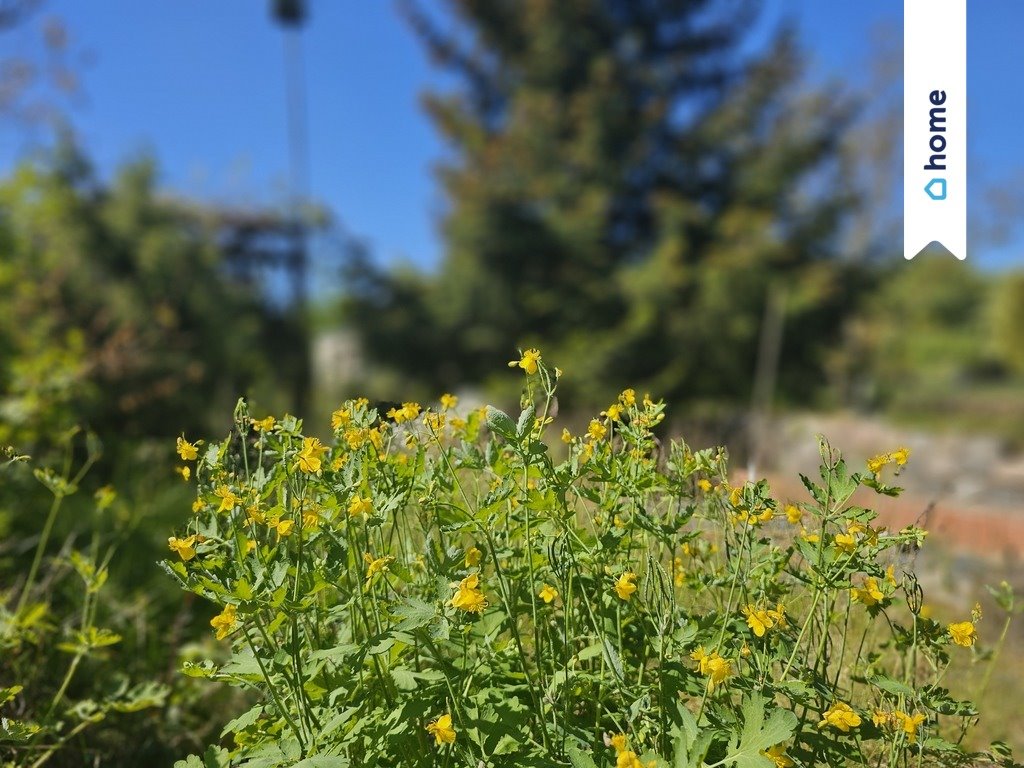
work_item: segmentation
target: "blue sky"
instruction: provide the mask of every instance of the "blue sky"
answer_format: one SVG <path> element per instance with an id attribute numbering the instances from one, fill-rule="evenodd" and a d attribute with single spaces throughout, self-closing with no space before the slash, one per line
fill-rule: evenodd
<path id="1" fill-rule="evenodd" d="M 282 34 L 270 21 L 265 0 L 47 0 L 37 22 L 50 13 L 65 20 L 76 48 L 88 52 L 94 60 L 83 71 L 83 92 L 70 111 L 83 144 L 105 174 L 140 151 L 152 151 L 159 161 L 164 186 L 183 194 L 232 203 L 275 203 L 285 199 L 287 161 Z M 347 229 L 366 240 L 381 261 L 404 259 L 428 267 L 443 253 L 436 224 L 444 203 L 430 170 L 445 148 L 419 107 L 418 96 L 426 87 L 445 83 L 389 0 L 312 0 L 312 14 L 303 41 L 307 71 L 312 194 L 334 211 Z M 1024 3 L 1019 0 L 972 0 L 969 9 L 969 135 L 972 216 L 985 202 L 980 192 L 991 183 L 1024 196 L 1024 152 L 1015 115 L 1024 116 L 1024 90 L 1016 83 L 1024 61 L 1018 30 L 1024 29 Z M 888 28 L 898 46 L 902 38 L 902 0 L 765 0 L 768 20 L 790 14 L 797 22 L 817 79 L 835 76 L 865 82 L 877 30 Z M 1014 221 L 1002 234 L 1003 242 L 979 244 L 970 257 L 987 266 L 1020 265 L 1024 232 Z M 32 136 L 0 124 L 0 174 L 32 147 Z M 0 39 L 14 53 L 31 51 L 33 39 L 29 28 Z"/>

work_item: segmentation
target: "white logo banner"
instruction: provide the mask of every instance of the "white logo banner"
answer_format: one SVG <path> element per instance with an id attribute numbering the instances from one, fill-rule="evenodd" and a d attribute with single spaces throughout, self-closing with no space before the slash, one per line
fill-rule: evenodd
<path id="1" fill-rule="evenodd" d="M 967 111 L 966 72 L 966 0 L 904 0 L 904 257 L 910 260 L 933 242 L 938 242 L 960 260 L 966 259 Z"/>

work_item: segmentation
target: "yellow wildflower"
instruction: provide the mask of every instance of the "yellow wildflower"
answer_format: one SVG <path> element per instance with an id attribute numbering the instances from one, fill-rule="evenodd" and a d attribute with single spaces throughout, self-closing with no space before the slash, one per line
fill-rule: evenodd
<path id="1" fill-rule="evenodd" d="M 607 416 L 608 419 L 612 421 L 619 421 L 624 410 L 623 406 L 618 403 L 616 403 L 609 406 L 607 410 L 602 412 L 602 415 Z"/>
<path id="2" fill-rule="evenodd" d="M 337 431 L 343 427 L 347 426 L 351 420 L 351 413 L 349 409 L 345 408 L 341 408 L 334 411 L 331 416 L 331 426 L 333 431 Z"/>
<path id="3" fill-rule="evenodd" d="M 456 734 L 452 724 L 452 718 L 450 714 L 444 714 L 433 721 L 426 726 L 428 733 L 434 737 L 436 746 L 440 746 L 444 744 L 451 744 L 455 742 Z"/>
<path id="4" fill-rule="evenodd" d="M 391 408 L 387 413 L 388 418 L 394 419 L 396 423 L 400 424 L 407 421 L 411 421 L 416 419 L 420 413 L 421 407 L 418 403 L 412 402 L 406 402 L 398 409 Z"/>
<path id="5" fill-rule="evenodd" d="M 876 577 L 866 577 L 861 588 L 851 587 L 851 599 L 857 602 L 860 602 L 866 606 L 872 606 L 884 600 L 885 596 L 879 587 Z"/>
<path id="6" fill-rule="evenodd" d="M 794 761 L 785 754 L 785 747 L 782 743 L 765 750 L 760 753 L 771 760 L 775 763 L 776 768 L 793 768 L 795 765 Z"/>
<path id="7" fill-rule="evenodd" d="M 224 608 L 221 613 L 211 619 L 210 624 L 216 631 L 216 640 L 223 640 L 233 629 L 237 621 L 237 610 L 235 605 L 231 604 L 227 604 Z"/>
<path id="8" fill-rule="evenodd" d="M 906 735 L 909 743 L 912 744 L 916 743 L 918 727 L 925 721 L 925 714 L 917 713 L 910 715 L 899 711 L 893 712 L 893 719 Z"/>
<path id="9" fill-rule="evenodd" d="M 634 406 L 636 402 L 635 390 L 631 388 L 626 388 L 619 396 L 619 400 L 624 406 L 629 407 Z"/>
<path id="10" fill-rule="evenodd" d="M 176 467 L 175 471 L 181 475 L 184 481 L 189 481 L 191 476 L 191 469 L 188 465 L 180 467 Z"/>
<path id="11" fill-rule="evenodd" d="M 321 469 L 323 455 L 329 450 L 316 437 L 308 437 L 303 439 L 303 446 L 298 455 L 298 468 L 303 472 L 309 474 L 318 473 Z"/>
<path id="12" fill-rule="evenodd" d="M 279 536 L 283 538 L 290 536 L 293 531 L 295 521 L 290 518 L 283 519 L 277 515 L 268 519 L 268 524 L 270 527 L 275 529 Z"/>
<path id="13" fill-rule="evenodd" d="M 240 505 L 243 501 L 226 485 L 223 484 L 214 491 L 214 495 L 221 499 L 220 507 L 217 512 L 232 511 L 236 505 Z"/>
<path id="14" fill-rule="evenodd" d="M 617 754 L 621 753 L 626 750 L 627 742 L 627 736 L 622 733 L 611 736 L 609 740 L 610 746 L 612 746 Z"/>
<path id="15" fill-rule="evenodd" d="M 566 444 L 570 444 L 573 439 L 571 432 L 567 428 L 563 428 L 561 435 L 561 441 Z"/>
<path id="16" fill-rule="evenodd" d="M 366 583 L 368 586 L 375 575 L 388 569 L 389 564 L 394 560 L 394 556 L 387 556 L 375 558 L 369 553 L 364 553 L 363 557 L 364 561 L 367 565 Z"/>
<path id="17" fill-rule="evenodd" d="M 867 459 L 867 466 L 869 471 L 874 475 L 878 475 L 881 471 L 889 462 L 889 454 L 881 454 Z"/>
<path id="18" fill-rule="evenodd" d="M 357 495 L 353 497 L 348 506 L 348 513 L 350 516 L 369 515 L 373 512 L 372 498 L 368 497 L 363 498 Z"/>
<path id="19" fill-rule="evenodd" d="M 974 645 L 977 638 L 977 634 L 976 629 L 973 623 L 969 621 L 954 623 L 950 623 L 947 628 L 949 634 L 953 642 L 958 645 L 964 647 L 970 647 Z"/>
<path id="20" fill-rule="evenodd" d="M 182 437 L 177 437 L 176 450 L 182 460 L 189 461 L 196 460 L 198 455 L 197 447 Z"/>
<path id="21" fill-rule="evenodd" d="M 806 528 L 802 528 L 801 533 L 801 537 L 806 541 L 810 543 L 817 543 L 820 541 L 820 537 L 818 533 L 814 533 L 808 532 Z"/>
<path id="22" fill-rule="evenodd" d="M 784 509 L 787 520 L 790 524 L 796 525 L 802 522 L 803 512 L 794 504 L 787 504 Z"/>
<path id="23" fill-rule="evenodd" d="M 168 542 L 169 549 L 179 554 L 182 560 L 187 562 L 196 556 L 195 546 L 197 537 L 194 534 L 181 539 L 174 537 L 169 537 Z"/>
<path id="24" fill-rule="evenodd" d="M 707 478 L 702 478 L 697 481 L 697 486 L 702 492 L 707 493 L 712 490 L 712 484 Z"/>
<path id="25" fill-rule="evenodd" d="M 449 393 L 441 394 L 439 401 L 444 410 L 450 410 L 456 408 L 458 401 L 458 397 Z"/>
<path id="26" fill-rule="evenodd" d="M 480 562 L 482 558 L 482 554 L 481 550 L 474 546 L 472 546 L 465 552 L 465 566 L 470 567 L 477 566 Z"/>
<path id="27" fill-rule="evenodd" d="M 603 439 L 607 433 L 607 429 L 598 419 L 592 419 L 588 427 L 588 435 L 591 440 L 597 441 Z"/>
<path id="28" fill-rule="evenodd" d="M 876 709 L 871 718 L 874 725 L 881 728 L 890 724 L 893 720 L 893 713 L 884 710 Z"/>
<path id="29" fill-rule="evenodd" d="M 538 364 L 541 360 L 541 354 L 538 349 L 532 348 L 523 352 L 519 360 L 509 361 L 508 366 L 513 368 L 518 367 L 522 369 L 529 375 L 537 374 Z"/>
<path id="30" fill-rule="evenodd" d="M 594 449 L 593 443 L 587 442 L 581 447 L 579 456 L 581 465 L 587 463 L 592 457 Z"/>
<path id="31" fill-rule="evenodd" d="M 747 618 L 748 625 L 757 637 L 763 637 L 768 629 L 771 629 L 775 624 L 774 619 L 767 610 L 761 609 L 752 604 L 749 604 L 742 608 L 742 612 Z"/>
<path id="32" fill-rule="evenodd" d="M 635 582 L 636 574 L 630 571 L 622 574 L 617 581 L 614 588 L 619 598 L 624 601 L 628 601 L 637 588 Z"/>
<path id="33" fill-rule="evenodd" d="M 479 574 L 474 573 L 462 580 L 457 588 L 456 594 L 452 597 L 450 604 L 455 608 L 471 613 L 481 613 L 488 603 L 479 587 Z"/>
<path id="34" fill-rule="evenodd" d="M 556 589 L 548 584 L 544 584 L 538 593 L 538 595 L 546 604 L 550 604 L 552 602 L 558 597 L 558 593 Z"/>
<path id="35" fill-rule="evenodd" d="M 911 450 L 905 447 L 901 447 L 889 454 L 890 459 L 898 465 L 896 466 L 903 466 L 907 463 Z"/>
<path id="36" fill-rule="evenodd" d="M 201 511 L 206 507 L 205 502 L 201 499 L 195 499 L 192 504 L 192 509 L 193 513 L 197 513 Z"/>
<path id="37" fill-rule="evenodd" d="M 849 705 L 842 702 L 836 702 L 832 707 L 823 714 L 823 719 L 819 722 L 818 727 L 830 726 L 845 733 L 860 726 L 861 722 L 861 718 Z"/>
<path id="38" fill-rule="evenodd" d="M 898 586 L 897 585 L 897 581 L 894 572 L 894 565 L 889 565 L 886 570 L 885 576 L 885 580 L 889 583 L 894 587 Z"/>
<path id="39" fill-rule="evenodd" d="M 855 551 L 857 542 L 854 535 L 847 533 L 835 534 L 834 541 L 837 548 L 848 554 L 852 554 Z"/>
<path id="40" fill-rule="evenodd" d="M 720 657 L 717 653 L 713 653 L 706 661 L 707 674 L 709 678 L 708 683 L 708 690 L 713 691 L 715 687 L 725 681 L 732 673 L 731 662 L 727 659 Z"/>
<path id="41" fill-rule="evenodd" d="M 269 432 L 274 428 L 276 421 L 274 416 L 270 415 L 261 420 L 252 419 L 251 423 L 256 430 L 262 432 Z"/>

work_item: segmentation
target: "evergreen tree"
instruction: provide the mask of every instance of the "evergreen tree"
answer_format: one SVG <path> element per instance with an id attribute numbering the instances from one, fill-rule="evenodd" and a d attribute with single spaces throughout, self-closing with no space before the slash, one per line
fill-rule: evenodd
<path id="1" fill-rule="evenodd" d="M 806 392 L 815 383 L 814 367 L 839 324 L 844 277 L 835 257 L 842 220 L 853 201 L 836 181 L 839 137 L 854 113 L 847 101 L 833 95 L 801 91 L 799 57 L 791 33 L 783 28 L 761 54 L 745 61 L 746 34 L 756 16 L 754 4 L 705 0 L 449 0 L 446 20 L 457 22 L 450 33 L 417 5 L 408 14 L 436 60 L 462 83 L 454 93 L 427 95 L 426 107 L 455 152 L 439 173 L 449 205 L 443 226 L 448 251 L 435 276 L 360 275 L 365 289 L 353 315 L 376 358 L 439 387 L 486 376 L 523 345 L 537 345 L 574 375 L 565 383 L 590 400 L 626 383 L 648 383 L 660 396 L 749 397 L 767 296 L 773 290 L 786 323 L 784 358 L 801 368 L 801 377 L 782 375 L 791 392 Z"/>

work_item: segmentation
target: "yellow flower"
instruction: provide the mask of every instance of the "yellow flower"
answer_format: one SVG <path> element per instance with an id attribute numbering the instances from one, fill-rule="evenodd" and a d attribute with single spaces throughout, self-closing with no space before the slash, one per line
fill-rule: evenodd
<path id="1" fill-rule="evenodd" d="M 637 588 L 635 583 L 636 575 L 632 572 L 626 572 L 621 575 L 617 581 L 614 588 L 619 598 L 625 601 L 628 601 Z"/>
<path id="2" fill-rule="evenodd" d="M 897 581 L 894 572 L 894 565 L 889 565 L 886 570 L 885 576 L 885 580 L 889 583 L 894 587 L 898 586 L 897 585 Z"/>
<path id="3" fill-rule="evenodd" d="M 240 505 L 243 501 L 226 485 L 221 485 L 214 491 L 214 495 L 221 499 L 220 507 L 217 512 L 232 511 L 236 505 Z"/>
<path id="4" fill-rule="evenodd" d="M 793 768 L 795 765 L 794 761 L 785 754 L 785 746 L 782 744 L 778 744 L 765 751 L 761 751 L 762 755 L 772 760 L 775 764 L 776 768 Z"/>
<path id="5" fill-rule="evenodd" d="M 333 431 L 337 431 L 343 427 L 347 426 L 351 420 L 351 413 L 349 409 L 345 408 L 341 408 L 334 411 L 331 416 L 331 426 Z"/>
<path id="6" fill-rule="evenodd" d="M 916 743 L 918 727 L 925 721 L 925 714 L 917 713 L 910 715 L 899 711 L 893 712 L 893 718 L 906 735 L 909 743 L 912 744 Z"/>
<path id="7" fill-rule="evenodd" d="M 619 400 L 624 406 L 629 407 L 634 406 L 636 402 L 635 390 L 631 388 L 626 388 L 619 396 Z"/>
<path id="8" fill-rule="evenodd" d="M 541 354 L 538 349 L 532 348 L 523 352 L 519 360 L 509 361 L 508 366 L 513 368 L 518 367 L 522 369 L 529 375 L 537 374 L 538 364 L 541 360 Z"/>
<path id="9" fill-rule="evenodd" d="M 875 726 L 880 728 L 889 725 L 893 720 L 894 715 L 892 712 L 876 709 L 872 716 L 872 721 Z"/>
<path id="10" fill-rule="evenodd" d="M 196 556 L 195 546 L 197 537 L 194 534 L 181 539 L 171 536 L 168 540 L 169 549 L 179 554 L 182 560 L 187 562 Z"/>
<path id="11" fill-rule="evenodd" d="M 176 467 L 175 470 L 177 472 L 181 475 L 184 481 L 189 481 L 191 474 L 191 468 L 188 466 L 184 466 L 180 467 Z"/>
<path id="12" fill-rule="evenodd" d="M 852 729 L 859 727 L 861 723 L 861 719 L 857 713 L 848 705 L 842 702 L 836 702 L 831 708 L 824 713 L 823 718 L 818 725 L 818 729 L 826 726 L 830 726 L 847 734 Z"/>
<path id="13" fill-rule="evenodd" d="M 757 637 L 763 637 L 768 629 L 772 628 L 775 624 L 774 619 L 767 610 L 759 609 L 753 604 L 749 604 L 742 609 L 742 613 L 746 616 L 748 625 Z"/>
<path id="14" fill-rule="evenodd" d="M 396 409 L 392 408 L 387 413 L 388 418 L 392 418 L 396 423 L 400 424 L 407 421 L 411 421 L 416 419 L 420 413 L 421 407 L 418 403 L 412 402 L 407 402 L 402 404 L 402 408 Z"/>
<path id="15" fill-rule="evenodd" d="M 482 558 L 482 552 L 477 547 L 473 546 L 468 549 L 465 554 L 465 566 L 470 567 L 477 566 L 480 562 Z"/>
<path id="16" fill-rule="evenodd" d="M 977 634 L 976 629 L 973 623 L 969 621 L 948 624 L 947 630 L 955 644 L 964 647 L 969 647 L 973 646 L 977 638 Z"/>
<path id="17" fill-rule="evenodd" d="M 348 513 L 350 516 L 369 515 L 373 512 L 372 498 L 368 497 L 362 498 L 357 495 L 351 499 L 348 508 Z"/>
<path id="18" fill-rule="evenodd" d="M 708 683 L 708 690 L 713 691 L 715 687 L 723 682 L 732 674 L 731 663 L 728 659 L 721 658 L 717 653 L 713 653 L 706 661 L 707 674 L 709 678 Z"/>
<path id="19" fill-rule="evenodd" d="M 458 401 L 458 397 L 449 393 L 441 394 L 439 401 L 444 410 L 450 410 L 456 408 Z"/>
<path id="20" fill-rule="evenodd" d="M 427 732 L 435 738 L 435 745 L 440 746 L 444 744 L 451 744 L 455 742 L 456 734 L 452 724 L 452 718 L 450 714 L 444 714 L 426 726 Z"/>
<path id="21" fill-rule="evenodd" d="M 479 574 L 474 573 L 462 580 L 450 602 L 453 607 L 470 613 L 481 613 L 487 605 L 487 601 L 479 587 Z"/>
<path id="22" fill-rule="evenodd" d="M 276 421 L 274 416 L 270 415 L 261 420 L 252 419 L 252 425 L 257 431 L 264 432 L 269 432 L 274 428 Z"/>
<path id="23" fill-rule="evenodd" d="M 237 610 L 235 605 L 231 604 L 227 604 L 224 608 L 221 613 L 211 619 L 210 624 L 216 631 L 216 640 L 223 640 L 233 629 L 237 621 Z"/>
<path id="24" fill-rule="evenodd" d="M 848 533 L 845 534 L 841 533 L 834 536 L 834 543 L 839 549 L 848 554 L 852 554 L 856 548 L 856 537 Z"/>
<path id="25" fill-rule="evenodd" d="M 690 658 L 698 662 L 699 673 L 709 677 L 708 686 L 709 691 L 722 682 L 732 673 L 730 661 L 719 656 L 717 651 L 708 654 L 701 645 L 690 654 Z"/>
<path id="26" fill-rule="evenodd" d="M 782 627 L 786 626 L 785 608 L 782 603 L 777 603 L 775 610 L 770 609 L 766 610 L 769 616 L 774 622 L 777 627 Z"/>
<path id="27" fill-rule="evenodd" d="M 617 403 L 610 405 L 606 411 L 602 412 L 602 414 L 612 421 L 619 421 L 622 413 L 624 409 L 622 405 Z"/>
<path id="28" fill-rule="evenodd" d="M 590 439 L 595 441 L 600 440 L 605 437 L 607 430 L 605 426 L 597 419 L 593 419 L 588 426 L 588 435 Z"/>
<path id="29" fill-rule="evenodd" d="M 702 478 L 697 481 L 697 486 L 702 492 L 707 493 L 712 490 L 712 484 L 707 478 Z"/>
<path id="30" fill-rule="evenodd" d="M 867 460 L 867 466 L 869 471 L 874 475 L 878 475 L 881 471 L 889 462 L 889 454 L 880 454 Z"/>
<path id="31" fill-rule="evenodd" d="M 812 533 L 807 531 L 804 527 L 801 532 L 801 537 L 805 540 L 810 543 L 817 543 L 820 541 L 820 537 L 818 533 Z"/>
<path id="32" fill-rule="evenodd" d="M 268 525 L 276 530 L 279 536 L 283 538 L 290 536 L 293 531 L 295 521 L 290 518 L 281 519 L 279 516 L 274 516 L 268 520 Z"/>
<path id="33" fill-rule="evenodd" d="M 795 525 L 802 522 L 803 513 L 798 507 L 792 504 L 788 504 L 784 509 L 786 516 L 788 522 Z"/>
<path id="34" fill-rule="evenodd" d="M 911 450 L 905 447 L 901 447 L 889 454 L 890 459 L 895 462 L 898 466 L 902 466 L 907 463 Z"/>
<path id="35" fill-rule="evenodd" d="M 539 597 L 547 604 L 549 604 L 558 597 L 558 593 L 556 589 L 548 584 L 544 584 L 538 594 Z"/>
<path id="36" fill-rule="evenodd" d="M 189 442 L 182 437 L 177 437 L 176 450 L 182 460 L 189 461 L 196 460 L 198 455 L 197 446 Z"/>
<path id="37" fill-rule="evenodd" d="M 866 577 L 861 588 L 851 587 L 851 599 L 855 601 L 860 602 L 866 606 L 873 606 L 885 599 L 884 593 L 880 590 L 876 577 Z"/>
<path id="38" fill-rule="evenodd" d="M 370 553 L 364 553 L 363 557 L 364 561 L 367 565 L 366 584 L 368 585 L 376 574 L 386 571 L 390 563 L 394 560 L 394 556 L 386 556 L 378 558 L 374 558 Z"/>
<path id="39" fill-rule="evenodd" d="M 193 513 L 197 513 L 203 510 L 206 505 L 202 499 L 196 499 L 192 504 L 192 509 Z"/>
<path id="40" fill-rule="evenodd" d="M 567 428 L 563 428 L 561 435 L 561 439 L 563 443 L 568 444 L 572 442 L 573 438 L 571 432 Z"/>
<path id="41" fill-rule="evenodd" d="M 303 438 L 303 446 L 298 455 L 298 466 L 301 471 L 308 474 L 318 473 L 321 469 L 323 456 L 327 451 L 327 447 L 322 444 L 319 439 L 312 437 Z"/>

